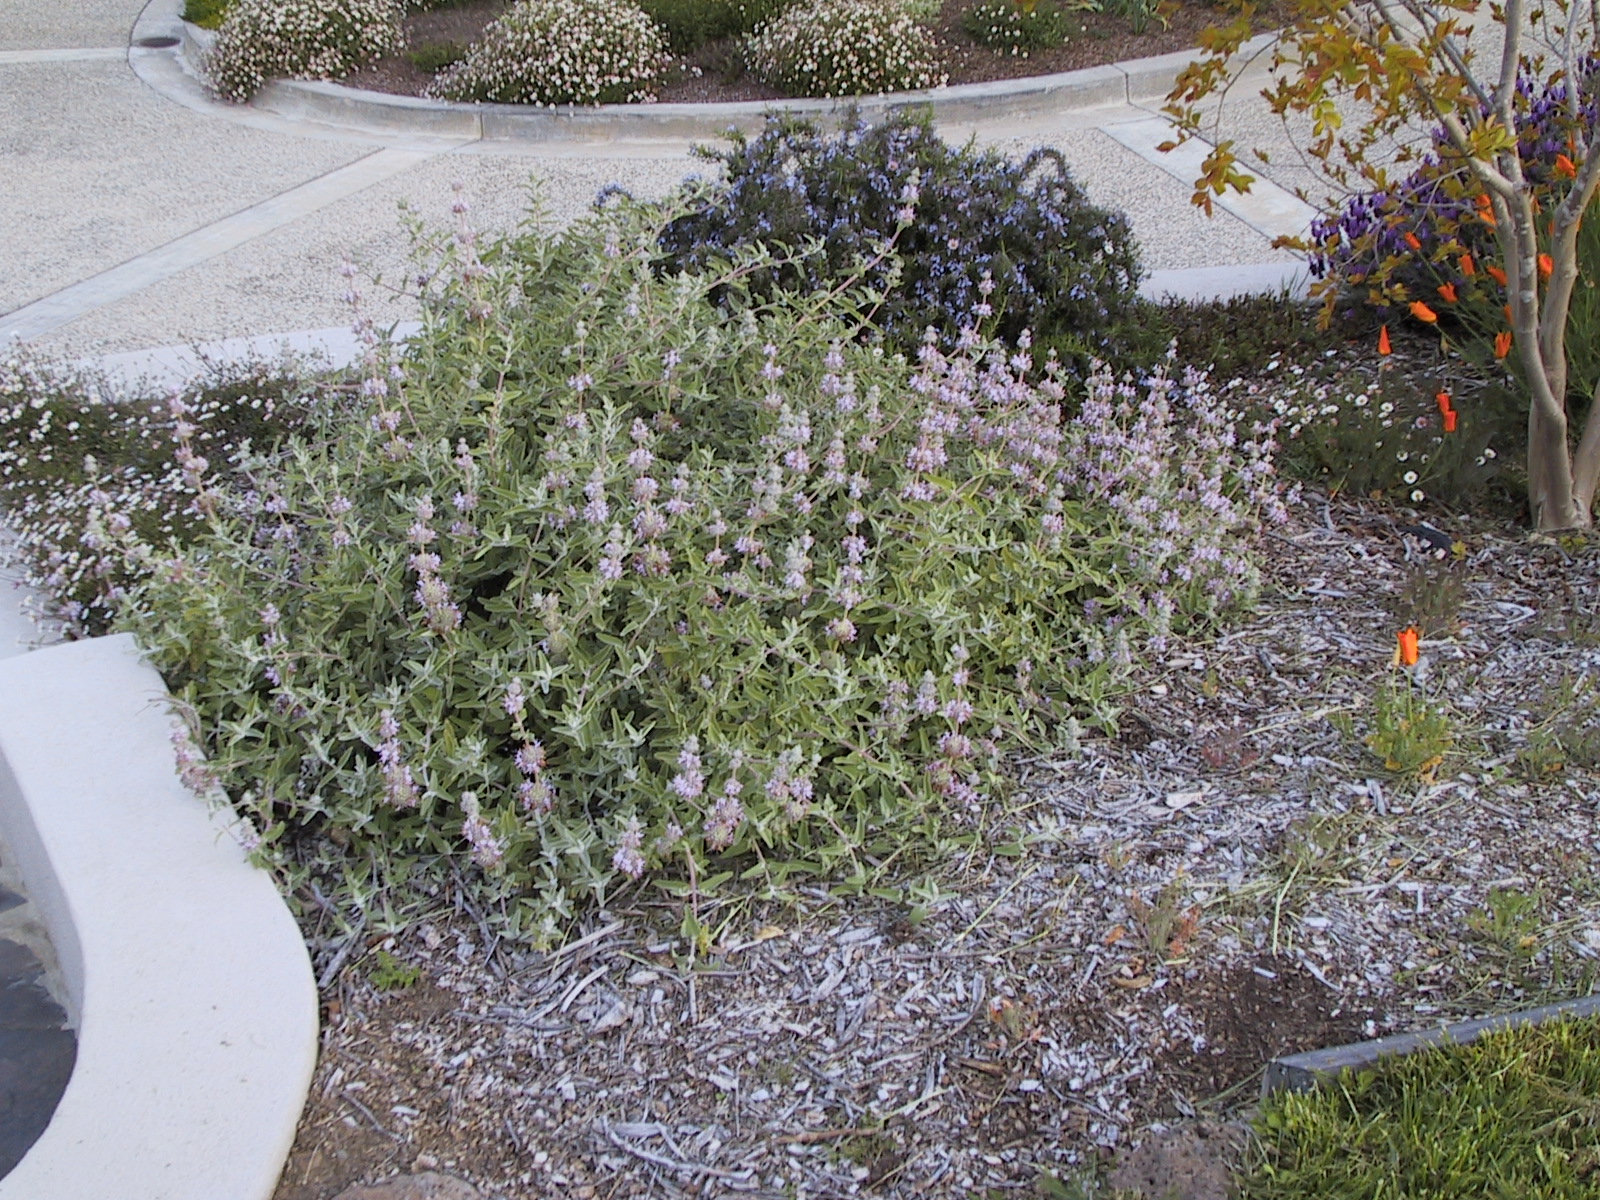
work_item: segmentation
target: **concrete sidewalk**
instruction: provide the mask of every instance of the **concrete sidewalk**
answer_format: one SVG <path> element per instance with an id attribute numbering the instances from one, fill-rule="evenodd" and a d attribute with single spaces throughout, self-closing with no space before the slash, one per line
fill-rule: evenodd
<path id="1" fill-rule="evenodd" d="M 348 322 L 338 270 L 345 257 L 389 283 L 408 274 L 402 203 L 433 224 L 446 224 L 453 181 L 465 182 L 481 230 L 510 230 L 523 221 L 534 193 L 548 223 L 564 223 L 585 212 L 600 188 L 615 182 L 645 197 L 664 193 L 690 171 L 689 139 L 616 141 L 592 144 L 423 137 L 390 127 L 332 127 L 218 103 L 193 76 L 179 47 L 152 49 L 132 44 L 147 37 L 181 35 L 177 0 L 100 0 L 66 7 L 41 0 L 15 0 L 0 38 L 0 306 L 0 338 L 20 337 L 48 357 L 82 357 L 173 344 L 337 326 Z M 1153 93 L 1148 101 L 1077 106 L 1051 99 L 1052 111 L 947 123 L 945 133 L 1021 151 L 1043 143 L 1059 148 L 1094 201 L 1129 213 L 1156 290 L 1194 294 L 1273 284 L 1294 268 L 1294 257 L 1270 250 L 1271 237 L 1303 227 L 1310 210 L 1272 187 L 1209 220 L 1188 204 L 1197 155 L 1156 153 L 1168 133 Z M 368 288 L 369 308 L 380 321 L 406 320 L 416 314 L 384 286 Z"/>

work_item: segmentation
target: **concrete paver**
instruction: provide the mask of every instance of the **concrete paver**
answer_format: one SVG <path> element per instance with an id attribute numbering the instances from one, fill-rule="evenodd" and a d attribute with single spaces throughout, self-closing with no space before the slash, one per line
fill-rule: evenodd
<path id="1" fill-rule="evenodd" d="M 372 147 L 308 138 L 290 138 L 216 122 L 172 104 L 143 85 L 124 61 L 0 65 L 0 234 L 0 312 L 8 312 L 371 153 Z"/>
<path id="2" fill-rule="evenodd" d="M 55 3 L 38 0 L 8 0 L 0 24 L 0 50 L 76 47 L 127 46 L 129 33 L 146 0 L 73 0 L 69 3 Z"/>
<path id="3" fill-rule="evenodd" d="M 527 217 L 522 180 L 536 176 L 545 209 L 558 224 L 586 212 L 600 186 L 616 181 L 647 195 L 661 194 L 694 168 L 686 141 L 594 145 L 442 141 L 397 135 L 394 129 L 334 129 L 218 104 L 206 96 L 183 58 L 173 52 L 135 51 L 133 63 L 92 59 L 28 63 L 0 57 L 0 203 L 17 217 L 0 229 L 0 333 L 25 336 L 46 356 L 76 357 L 160 345 L 336 325 L 348 319 L 336 270 L 345 256 L 392 281 L 409 273 L 398 202 L 404 200 L 432 224 L 448 224 L 449 182 L 466 181 L 477 226 L 487 233 L 512 230 Z M 1148 153 L 1153 111 L 1125 103 L 985 121 L 974 117 L 946 131 L 1021 153 L 1041 143 L 1059 147 L 1092 200 L 1129 213 L 1147 268 L 1166 280 L 1177 271 L 1181 290 L 1212 287 L 1217 273 L 1233 265 L 1257 267 L 1273 279 L 1295 260 L 1270 248 L 1271 228 L 1239 211 L 1207 219 L 1189 205 L 1187 167 Z M 54 31 L 63 52 L 102 35 L 96 22 L 121 8 L 85 9 L 83 24 Z M 412 318 L 413 306 L 369 286 L 373 315 L 384 321 Z M 176 0 L 155 0 L 138 17 L 141 32 L 174 23 Z"/>

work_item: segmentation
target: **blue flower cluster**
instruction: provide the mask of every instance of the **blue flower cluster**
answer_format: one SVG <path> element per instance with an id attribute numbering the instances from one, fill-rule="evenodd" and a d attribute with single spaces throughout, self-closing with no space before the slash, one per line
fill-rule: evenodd
<path id="1" fill-rule="evenodd" d="M 1440 127 L 1433 132 L 1434 151 L 1423 156 L 1416 171 L 1391 189 L 1359 193 L 1337 212 L 1312 224 L 1312 240 L 1317 249 L 1309 264 L 1314 277 L 1334 276 L 1352 289 L 1360 289 L 1388 263 L 1387 283 L 1404 287 L 1406 295 L 1432 302 L 1439 284 L 1456 285 L 1463 300 L 1483 286 L 1481 274 L 1469 279 L 1459 269 L 1461 252 L 1486 265 L 1498 262 L 1499 254 L 1492 228 L 1477 217 L 1479 189 Z M 1527 180 L 1539 194 L 1559 200 L 1569 182 L 1557 167 L 1558 155 L 1571 155 L 1568 133 L 1577 128 L 1592 130 L 1600 126 L 1600 58 L 1588 56 L 1577 66 L 1577 105 L 1570 105 L 1569 83 L 1564 77 L 1540 85 L 1526 72 L 1519 76 L 1516 92 L 1519 150 Z M 1367 300 L 1380 310 L 1388 310 L 1383 297 L 1372 293 Z"/>
<path id="2" fill-rule="evenodd" d="M 727 151 L 701 150 L 702 156 L 720 162 L 725 182 L 712 188 L 685 186 L 689 212 L 669 225 L 661 239 L 669 269 L 695 270 L 758 243 L 806 251 L 752 282 L 757 291 L 825 288 L 870 262 L 861 284 L 887 294 L 870 318 L 899 347 L 914 349 L 930 326 L 945 340 L 974 325 L 1012 342 L 1026 329 L 1040 338 L 1071 333 L 1085 348 L 1110 350 L 1114 329 L 1133 312 L 1140 272 L 1137 249 L 1125 216 L 1090 205 L 1057 152 L 1039 148 L 1017 163 L 994 151 L 950 147 L 934 133 L 929 117 L 898 114 L 873 127 L 851 112 L 839 133 L 830 136 L 804 120 L 775 117 L 754 140 L 736 136 Z M 884 260 L 877 249 L 892 238 L 895 254 Z"/>

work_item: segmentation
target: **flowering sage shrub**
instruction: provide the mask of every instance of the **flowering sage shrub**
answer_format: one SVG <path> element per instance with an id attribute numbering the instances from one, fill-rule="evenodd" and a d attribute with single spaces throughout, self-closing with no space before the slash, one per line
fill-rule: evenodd
<path id="1" fill-rule="evenodd" d="M 203 69 L 220 97 L 236 103 L 245 103 L 271 78 L 337 79 L 368 60 L 397 51 L 401 47 L 400 6 L 393 0 L 237 0 L 225 17 L 213 47 L 206 57 Z"/>
<path id="2" fill-rule="evenodd" d="M 666 44 L 660 29 L 633 0 L 523 0 L 490 26 L 459 62 L 443 71 L 428 88 L 428 94 L 440 99 L 547 105 L 621 103 L 647 100 L 667 61 Z"/>
<path id="3" fill-rule="evenodd" d="M 1272 491 L 1265 444 L 1235 440 L 1202 379 L 1094 380 L 1084 421 L 1061 424 L 1061 374 L 970 332 L 957 349 L 925 345 L 915 362 L 861 343 L 831 294 L 731 302 L 754 274 L 780 268 L 766 251 L 664 279 L 654 268 L 659 217 L 626 205 L 552 241 L 532 235 L 480 247 L 465 225 L 402 362 L 370 341 L 363 407 L 249 467 L 253 488 L 215 495 L 213 532 L 158 569 L 124 615 L 203 734 L 212 767 L 256 826 L 264 854 L 294 829 L 326 825 L 345 832 L 356 853 L 470 860 L 522 934 L 551 939 L 579 902 L 646 875 L 685 876 L 700 889 L 752 867 L 771 878 L 845 871 L 975 817 L 1008 749 L 1052 746 L 1077 720 L 1110 724 L 1118 680 L 1144 648 L 1248 599 L 1253 578 L 1242 538 Z"/>
<path id="4" fill-rule="evenodd" d="M 875 0 L 817 0 L 790 8 L 748 39 L 745 50 L 747 68 L 755 77 L 793 97 L 855 96 L 939 87 L 947 82 L 934 36 L 904 7 Z"/>
<path id="5" fill-rule="evenodd" d="M 994 151 L 952 147 L 937 136 L 927 115 L 897 114 L 871 127 L 853 112 L 837 134 L 826 134 L 809 121 L 775 116 L 756 139 L 734 134 L 727 150 L 697 149 L 700 156 L 718 164 L 719 184 L 688 184 L 679 198 L 689 209 L 667 227 L 661 241 L 667 269 L 696 269 L 758 244 L 787 246 L 798 252 L 751 276 L 750 287 L 804 292 L 826 287 L 873 261 L 864 279 L 879 292 L 870 318 L 902 349 L 914 354 L 928 326 L 951 338 L 975 314 L 985 332 L 1013 342 L 1026 330 L 1041 340 L 1067 334 L 1089 351 L 1110 359 L 1121 329 L 1134 321 L 1141 272 L 1136 244 L 1126 217 L 1090 204 L 1056 151 L 1040 148 L 1017 163 Z M 874 255 L 874 246 L 895 235 L 895 258 Z M 915 207 L 916 221 L 902 221 Z"/>

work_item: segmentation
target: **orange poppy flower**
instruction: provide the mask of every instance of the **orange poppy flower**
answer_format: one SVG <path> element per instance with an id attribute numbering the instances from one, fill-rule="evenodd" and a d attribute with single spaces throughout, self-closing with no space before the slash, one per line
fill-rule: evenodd
<path id="1" fill-rule="evenodd" d="M 1538 270 L 1541 277 L 1546 278 L 1550 277 L 1553 272 L 1553 258 L 1548 254 L 1540 254 L 1537 259 Z"/>
<path id="2" fill-rule="evenodd" d="M 1504 359 L 1510 351 L 1512 343 L 1512 333 L 1508 331 L 1501 331 L 1495 337 L 1495 355 L 1497 359 Z"/>
<path id="3" fill-rule="evenodd" d="M 1447 391 L 1441 391 L 1437 393 L 1435 398 L 1441 414 L 1447 414 L 1452 411 L 1451 404 L 1451 394 Z"/>
<path id="4" fill-rule="evenodd" d="M 1475 276 L 1475 267 L 1473 259 L 1470 254 L 1463 254 L 1459 261 L 1460 269 L 1463 276 L 1469 278 Z"/>
<path id="5" fill-rule="evenodd" d="M 1437 321 L 1437 314 L 1427 305 L 1421 301 L 1413 301 L 1410 306 L 1410 310 L 1413 316 L 1426 323 L 1433 323 Z"/>
<path id="6" fill-rule="evenodd" d="M 1422 247 L 1422 243 L 1414 233 L 1408 231 L 1404 235 L 1404 239 L 1411 249 L 1419 251 Z"/>
<path id="7" fill-rule="evenodd" d="M 1451 409 L 1443 413 L 1443 428 L 1445 433 L 1452 433 L 1456 431 L 1458 414 L 1456 410 Z"/>
<path id="8" fill-rule="evenodd" d="M 1576 175 L 1576 167 L 1572 159 L 1567 154 L 1557 154 L 1554 163 L 1554 170 L 1557 175 L 1569 179 L 1574 179 Z"/>
<path id="9" fill-rule="evenodd" d="M 1419 645 L 1420 631 L 1414 626 L 1409 626 L 1397 633 L 1398 652 L 1398 659 L 1401 665 L 1408 666 L 1416 665 L 1419 655 Z"/>
<path id="10" fill-rule="evenodd" d="M 1487 194 L 1480 194 L 1477 200 L 1478 216 L 1483 222 L 1491 227 L 1496 227 L 1496 219 L 1490 198 Z"/>
<path id="11" fill-rule="evenodd" d="M 1502 268 L 1491 265 L 1485 268 L 1488 273 L 1499 285 L 1503 287 L 1507 285 L 1507 274 Z"/>
<path id="12" fill-rule="evenodd" d="M 1382 356 L 1386 356 L 1392 354 L 1392 348 L 1388 329 L 1386 324 L 1380 327 L 1378 346 L 1378 353 Z"/>
<path id="13" fill-rule="evenodd" d="M 1453 283 L 1446 283 L 1438 287 L 1437 290 L 1442 299 L 1449 303 L 1455 303 L 1458 299 L 1457 291 Z"/>

